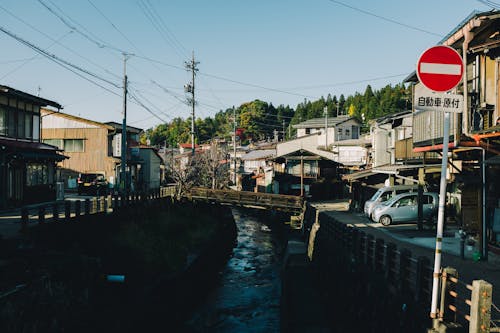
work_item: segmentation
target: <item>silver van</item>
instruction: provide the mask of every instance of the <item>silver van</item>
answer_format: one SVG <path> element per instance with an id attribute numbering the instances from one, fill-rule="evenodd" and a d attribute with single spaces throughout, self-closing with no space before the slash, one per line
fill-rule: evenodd
<path id="1" fill-rule="evenodd" d="M 401 193 L 417 191 L 419 186 L 415 184 L 416 185 L 403 185 L 385 186 L 379 189 L 370 199 L 365 202 L 364 207 L 364 214 L 371 219 L 374 207 L 377 205 L 390 199 L 396 195 Z M 425 192 L 425 186 L 424 189 Z"/>

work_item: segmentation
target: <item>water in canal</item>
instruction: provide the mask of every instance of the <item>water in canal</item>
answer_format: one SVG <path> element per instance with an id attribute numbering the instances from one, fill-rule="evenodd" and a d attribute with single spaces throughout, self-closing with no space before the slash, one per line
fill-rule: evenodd
<path id="1" fill-rule="evenodd" d="M 233 214 L 238 230 L 237 243 L 226 265 L 220 273 L 220 277 L 212 289 L 187 323 L 188 331 L 195 332 L 280 332 L 280 271 L 283 248 L 283 240 L 276 228 L 272 229 L 279 222 L 263 221 L 262 217 L 255 217 L 242 210 L 233 209 Z"/>

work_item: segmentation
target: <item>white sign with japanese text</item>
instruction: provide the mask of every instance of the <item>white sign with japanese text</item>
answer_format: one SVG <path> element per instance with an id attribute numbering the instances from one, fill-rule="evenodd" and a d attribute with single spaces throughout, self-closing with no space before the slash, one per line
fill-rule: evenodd
<path id="1" fill-rule="evenodd" d="M 455 94 L 442 94 L 422 91 L 418 92 L 415 92 L 414 108 L 418 110 L 422 110 L 441 111 L 455 113 L 462 113 L 463 109 L 463 96 Z"/>

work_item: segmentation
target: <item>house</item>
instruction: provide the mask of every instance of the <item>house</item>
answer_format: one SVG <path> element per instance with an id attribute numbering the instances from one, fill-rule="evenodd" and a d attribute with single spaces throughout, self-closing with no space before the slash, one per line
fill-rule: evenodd
<path id="1" fill-rule="evenodd" d="M 64 160 L 66 157 L 60 154 L 60 149 L 52 145 L 41 143 L 40 136 L 41 108 L 46 107 L 54 108 L 49 111 L 56 114 L 61 108 L 60 104 L 15 89 L 7 86 L 0 85 L 0 208 L 17 207 L 25 204 L 56 200 L 57 162 Z"/>
<path id="2" fill-rule="evenodd" d="M 61 112 L 55 113 L 49 110 L 41 109 L 42 119 L 42 142 L 53 145 L 64 151 L 69 158 L 59 163 L 60 179 L 64 181 L 66 188 L 72 189 L 76 187 L 76 181 L 80 173 L 99 173 L 104 174 L 107 180 L 112 184 L 116 184 L 116 167 L 120 162 L 119 154 L 113 154 L 113 149 L 117 144 L 114 140 L 114 136 L 115 132 L 112 126 L 64 113 Z"/>
<path id="3" fill-rule="evenodd" d="M 65 183 L 67 188 L 73 189 L 76 185 L 75 181 L 81 173 L 100 173 L 104 175 L 110 184 L 116 188 L 120 182 L 121 156 L 121 141 L 122 125 L 114 122 L 102 123 L 60 112 L 55 113 L 42 108 L 42 137 L 44 143 L 51 144 L 64 151 L 68 159 L 60 162 L 60 177 Z M 127 126 L 127 170 L 129 185 L 132 181 L 139 182 L 138 171 L 143 163 L 140 157 L 140 151 L 138 143 L 139 134 L 142 130 L 131 126 Z"/>
<path id="4" fill-rule="evenodd" d="M 243 171 L 240 175 L 240 183 L 243 190 L 249 190 L 259 192 L 265 192 L 269 193 L 274 191 L 272 186 L 274 177 L 273 168 L 271 160 L 276 156 L 276 149 L 257 149 L 250 151 L 241 157 L 241 160 L 243 164 Z"/>
<path id="5" fill-rule="evenodd" d="M 332 191 L 337 192 L 336 185 L 329 182 L 337 180 L 339 164 L 338 161 L 338 152 L 329 151 L 318 148 L 318 138 L 321 134 L 320 131 L 285 142 L 281 142 L 276 145 L 276 157 L 274 158 L 275 178 L 275 186 L 279 188 L 279 193 L 309 196 L 312 192 L 313 184 L 317 184 L 321 181 L 325 181 L 322 186 L 327 187 Z M 323 191 L 315 191 L 318 193 Z"/>
<path id="6" fill-rule="evenodd" d="M 316 146 L 320 146 L 327 147 L 341 140 L 358 139 L 360 135 L 360 131 L 361 123 L 355 118 L 345 115 L 340 115 L 336 117 L 322 118 L 313 118 L 292 126 L 297 130 L 297 138 L 303 137 L 312 134 L 321 134 L 317 136 L 317 142 Z"/>
<path id="7" fill-rule="evenodd" d="M 500 63 L 500 12 L 496 10 L 487 12 L 473 12 L 438 43 L 451 47 L 461 54 L 464 65 L 464 73 L 462 81 L 452 92 L 462 95 L 464 100 L 462 114 L 456 113 L 451 114 L 449 145 L 450 158 L 447 176 L 449 193 L 448 204 L 450 213 L 465 230 L 479 234 L 483 245 L 488 230 L 486 221 L 490 220 L 495 209 L 499 207 L 500 181 L 493 164 L 487 162 L 500 154 L 500 127 L 499 123 L 500 113 L 500 87 L 499 83 Z M 441 151 L 443 147 L 443 112 L 419 109 L 418 101 L 415 102 L 413 113 L 413 151 L 426 154 Z M 414 73 L 405 79 L 413 84 L 414 96 L 418 96 L 424 88 Z"/>

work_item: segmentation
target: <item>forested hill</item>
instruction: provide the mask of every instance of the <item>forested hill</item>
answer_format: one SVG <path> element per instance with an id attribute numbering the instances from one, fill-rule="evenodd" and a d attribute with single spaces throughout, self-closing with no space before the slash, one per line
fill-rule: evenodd
<path id="1" fill-rule="evenodd" d="M 244 142 L 272 139 L 277 136 L 281 139 L 284 132 L 287 138 L 296 134 L 291 125 L 313 118 L 324 117 L 324 108 L 327 107 L 329 117 L 347 114 L 356 118 L 363 122 L 365 130 L 368 121 L 389 114 L 411 109 L 411 91 L 402 84 L 393 86 L 388 85 L 378 90 L 373 90 L 369 84 L 363 94 L 357 93 L 346 98 L 343 94 L 338 97 L 329 95 L 314 101 L 305 100 L 297 105 L 295 109 L 282 105 L 276 107 L 270 103 L 258 100 L 244 103 L 235 109 L 231 108 L 217 112 L 214 117 L 208 117 L 204 119 L 199 118 L 195 120 L 196 136 L 196 143 L 204 143 L 215 137 L 230 139 L 233 132 L 234 116 L 236 114 L 238 133 Z M 177 146 L 177 144 L 190 142 L 191 119 L 174 118 L 170 123 L 160 125 L 154 128 L 148 129 L 142 139 L 144 143 L 149 138 L 151 146 Z"/>

